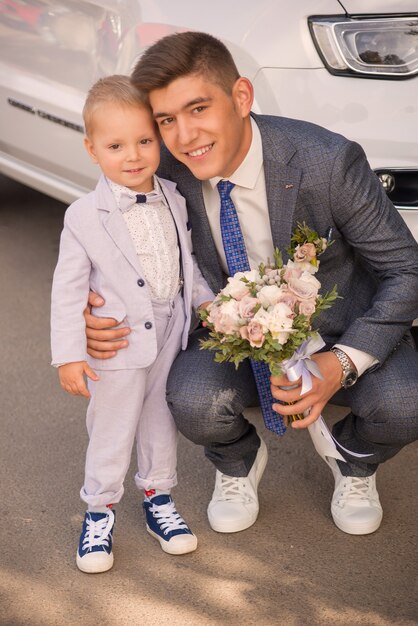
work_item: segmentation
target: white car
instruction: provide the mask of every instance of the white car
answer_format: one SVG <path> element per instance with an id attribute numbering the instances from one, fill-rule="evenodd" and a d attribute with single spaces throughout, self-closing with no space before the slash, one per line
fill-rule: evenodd
<path id="1" fill-rule="evenodd" d="M 0 172 L 68 203 L 94 187 L 98 172 L 88 159 L 82 144 L 83 130 L 81 112 L 87 90 L 101 75 L 129 72 L 145 48 L 164 35 L 183 30 L 204 30 L 222 39 L 232 52 L 241 73 L 251 79 L 255 86 L 255 111 L 308 120 L 326 127 L 360 143 L 389 194 L 418 240 L 418 0 L 296 0 L 216 0 L 206 3 L 189 0 L 114 0 L 0 0 Z"/>

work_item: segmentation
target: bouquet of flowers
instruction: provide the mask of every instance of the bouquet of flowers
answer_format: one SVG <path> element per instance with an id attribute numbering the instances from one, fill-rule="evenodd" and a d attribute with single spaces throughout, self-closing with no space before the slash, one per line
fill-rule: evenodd
<path id="1" fill-rule="evenodd" d="M 201 342 L 201 348 L 216 351 L 215 360 L 219 362 L 231 361 L 237 367 L 246 358 L 267 363 L 273 376 L 287 371 L 286 366 L 302 346 L 319 336 L 312 328 L 312 321 L 321 311 L 330 307 L 338 296 L 336 286 L 326 295 L 319 295 L 321 285 L 315 276 L 320 264 L 318 258 L 332 243 L 329 238 L 321 237 L 304 223 L 298 225 L 291 239 L 291 246 L 287 251 L 290 259 L 284 265 L 281 252 L 276 248 L 273 263 L 261 263 L 257 270 L 236 273 L 208 307 L 200 312 L 201 318 L 210 330 L 208 339 Z"/>
<path id="2" fill-rule="evenodd" d="M 285 373 L 291 382 L 302 378 L 301 395 L 312 389 L 311 374 L 322 378 L 319 368 L 310 357 L 325 345 L 318 333 L 312 329 L 312 320 L 324 310 L 332 306 L 338 297 L 336 285 L 326 295 L 319 295 L 321 284 L 315 277 L 320 265 L 318 258 L 332 243 L 331 236 L 321 237 L 304 223 L 297 225 L 288 250 L 289 260 L 284 265 L 280 251 L 276 248 L 273 263 L 261 264 L 257 270 L 236 273 L 208 307 L 199 313 L 210 330 L 208 339 L 201 341 L 201 349 L 215 350 L 215 361 L 220 362 L 233 362 L 237 368 L 244 359 L 249 358 L 253 361 L 266 363 L 274 376 Z M 330 457 L 345 461 L 337 447 L 356 457 L 367 457 L 371 455 L 356 453 L 346 449 L 335 439 L 321 417 L 307 427 L 318 454 L 326 460 Z M 293 415 L 288 420 L 302 419 L 304 415 Z"/>

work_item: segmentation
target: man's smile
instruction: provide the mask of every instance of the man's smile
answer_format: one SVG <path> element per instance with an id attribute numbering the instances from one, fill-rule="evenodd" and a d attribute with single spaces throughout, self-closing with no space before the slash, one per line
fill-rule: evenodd
<path id="1" fill-rule="evenodd" d="M 185 153 L 188 156 L 194 158 L 202 156 L 211 150 L 214 144 L 213 143 L 208 145 L 207 145 Z"/>

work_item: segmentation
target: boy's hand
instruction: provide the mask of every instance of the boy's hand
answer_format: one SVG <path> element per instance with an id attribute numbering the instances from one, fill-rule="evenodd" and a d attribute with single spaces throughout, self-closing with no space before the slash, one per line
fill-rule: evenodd
<path id="1" fill-rule="evenodd" d="M 97 359 L 109 359 L 116 355 L 118 350 L 128 346 L 128 341 L 123 338 L 131 332 L 129 327 L 124 327 L 115 329 L 114 327 L 118 325 L 118 321 L 112 318 L 100 318 L 91 314 L 91 306 L 99 307 L 103 306 L 104 302 L 103 298 L 92 291 L 89 292 L 88 304 L 84 312 L 84 316 L 86 325 L 87 347 L 87 351 L 89 355 Z"/>
<path id="2" fill-rule="evenodd" d="M 198 312 L 202 309 L 206 309 L 212 302 L 213 301 L 207 301 L 198 306 L 197 312 Z M 203 321 L 201 323 L 203 327 L 207 327 L 207 323 Z"/>
<path id="3" fill-rule="evenodd" d="M 62 388 L 73 395 L 80 395 L 90 399 L 91 396 L 86 385 L 83 374 L 87 376 L 92 380 L 96 381 L 100 379 L 95 372 L 89 366 L 86 361 L 81 361 L 79 362 L 74 362 L 63 365 L 58 368 L 59 377 Z"/>
<path id="4" fill-rule="evenodd" d="M 198 310 L 206 308 L 213 302 L 211 301 L 207 301 L 205 302 L 200 305 L 199 304 Z"/>

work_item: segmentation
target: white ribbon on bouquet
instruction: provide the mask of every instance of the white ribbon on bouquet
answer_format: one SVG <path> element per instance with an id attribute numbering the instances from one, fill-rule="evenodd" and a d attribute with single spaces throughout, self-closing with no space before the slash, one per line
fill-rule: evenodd
<path id="1" fill-rule="evenodd" d="M 326 345 L 318 333 L 315 337 L 310 338 L 301 344 L 301 345 L 290 358 L 280 363 L 290 382 L 298 381 L 301 377 L 301 396 L 312 389 L 312 381 L 311 374 L 321 379 L 323 378 L 319 368 L 316 362 L 312 360 L 311 356 Z M 345 448 L 333 437 L 321 415 L 314 423 L 307 427 L 317 453 L 326 461 L 326 456 L 347 462 L 338 450 L 336 446 L 353 456 L 358 458 L 362 458 L 372 456 L 372 454 L 362 454 L 353 452 Z M 305 417 L 309 414 L 309 410 L 304 413 Z"/>

